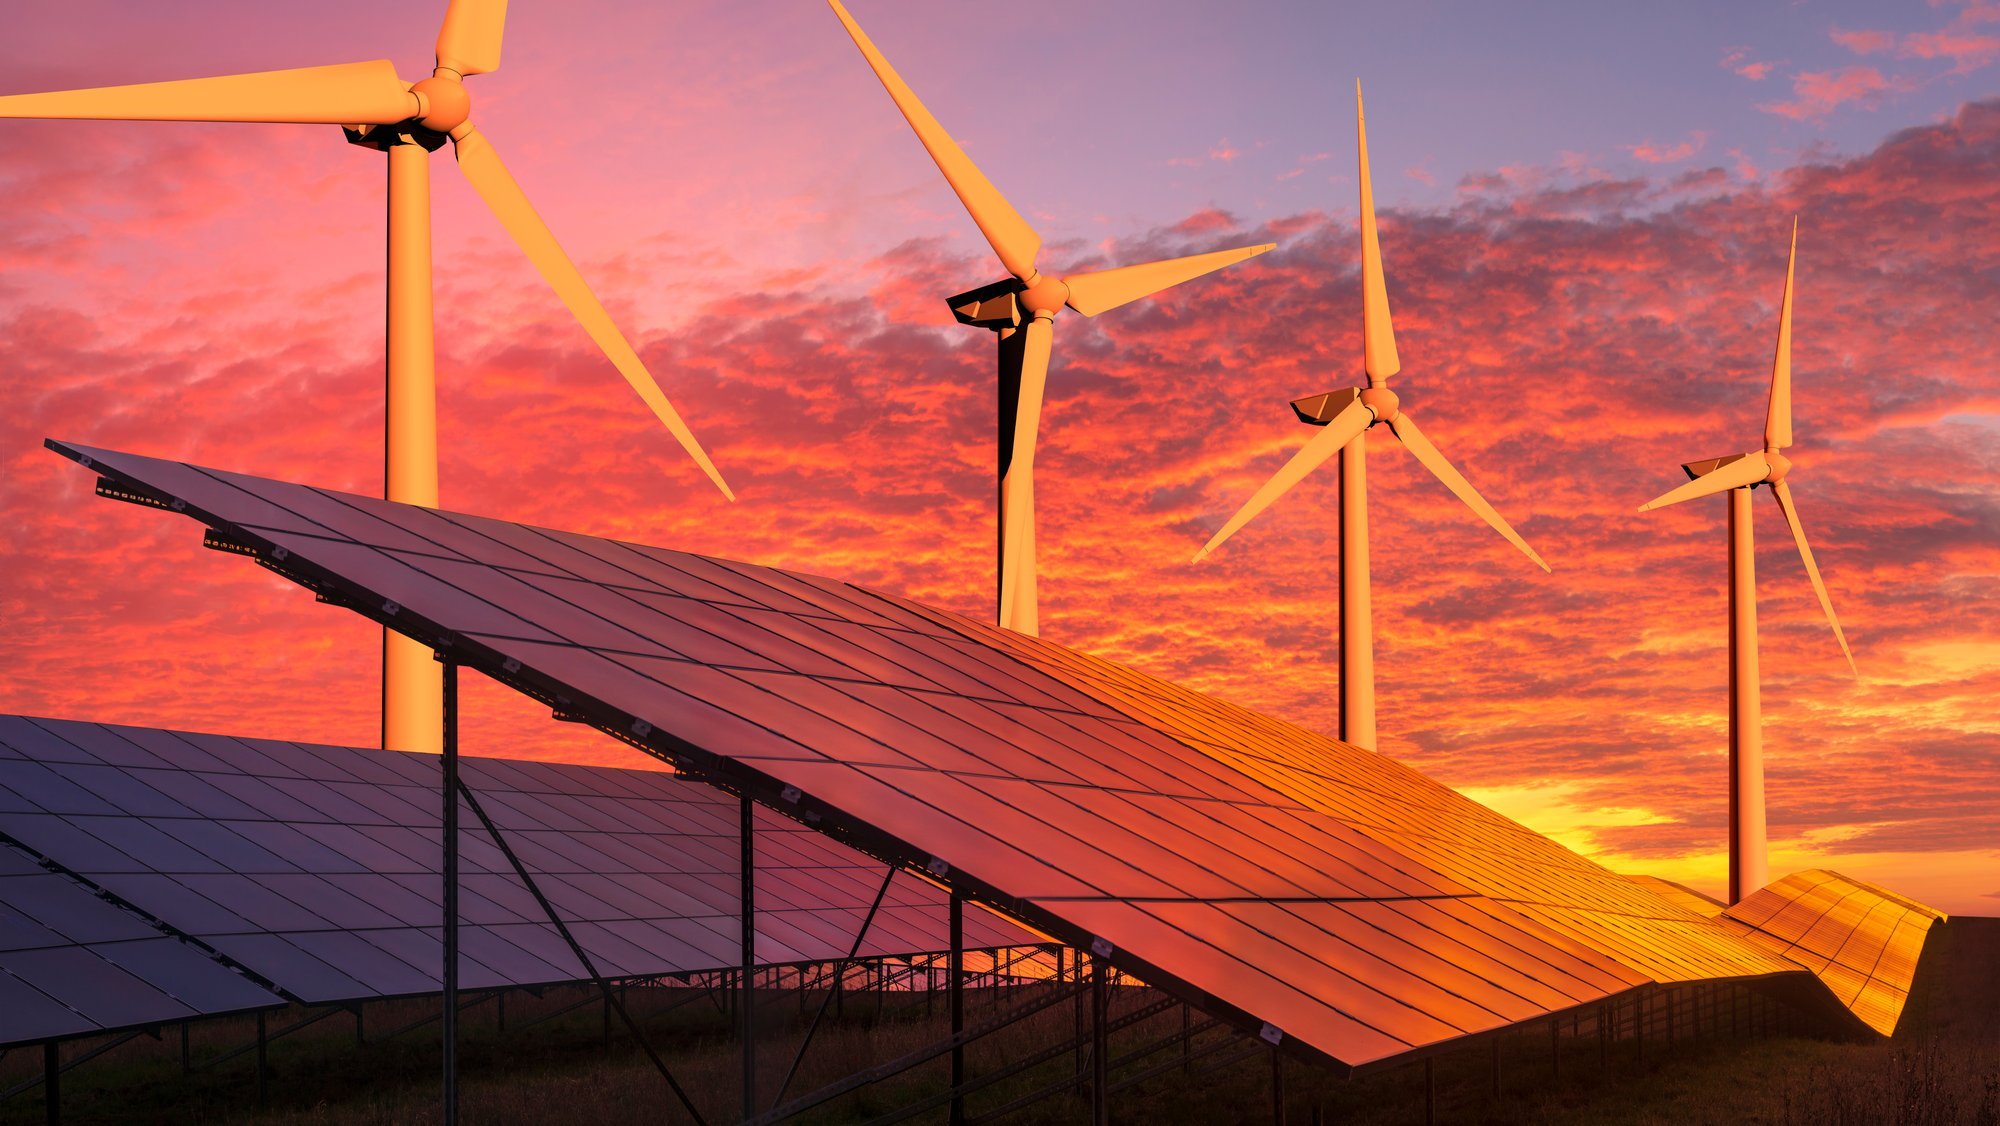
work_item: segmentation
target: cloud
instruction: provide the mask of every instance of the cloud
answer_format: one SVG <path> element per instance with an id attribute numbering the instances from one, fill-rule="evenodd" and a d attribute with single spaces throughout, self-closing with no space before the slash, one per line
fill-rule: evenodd
<path id="1" fill-rule="evenodd" d="M 1656 145 L 1651 140 L 1625 148 L 1637 159 L 1650 163 L 1672 163 L 1684 160 L 1698 152 L 1704 147 L 1708 134 L 1701 130 L 1694 130 L 1686 141 L 1670 147 Z"/>
<path id="2" fill-rule="evenodd" d="M 1899 87 L 1898 83 L 1883 76 L 1878 69 L 1868 66 L 1855 66 L 1832 71 L 1802 73 L 1794 77 L 1795 101 L 1759 104 L 1758 108 L 1766 112 L 1799 120 L 1826 116 L 1842 106 L 1854 104 L 1871 107 L 1886 93 Z"/>
<path id="3" fill-rule="evenodd" d="M 1766 61 L 1750 61 L 1748 50 L 1743 48 L 1732 48 L 1725 52 L 1720 62 L 1721 66 L 1742 77 L 1755 81 L 1763 81 L 1777 64 Z"/>
<path id="4" fill-rule="evenodd" d="M 1844 31 L 1837 28 L 1830 31 L 1830 38 L 1835 42 L 1858 54 L 1864 55 L 1889 51 L 1895 45 L 1896 35 L 1892 32 L 1876 30 Z"/>
<path id="5" fill-rule="evenodd" d="M 2000 100 L 1892 135 L 1870 152 L 1750 175 L 1717 191 L 1702 168 L 1587 180 L 1565 167 L 1514 167 L 1473 177 L 1448 207 L 1384 211 L 1383 247 L 1403 369 L 1394 387 L 1437 446 L 1555 567 L 1544 576 L 1470 513 L 1382 431 L 1367 436 L 1382 749 L 1455 784 L 1527 792 L 1607 855 L 1710 866 L 1723 830 L 1726 681 L 1723 512 L 1712 499 L 1639 515 L 1635 505 L 1676 483 L 1679 463 L 1758 443 L 1790 217 L 1800 214 L 1793 492 L 1863 675 L 1850 677 L 1772 504 L 1758 491 L 1759 606 L 1773 834 L 1787 847 L 1866 879 L 1874 854 L 1960 857 L 2000 839 L 1998 669 L 1979 643 L 2000 635 L 2000 326 L 1972 311 L 2000 304 Z M 48 435 L 367 492 L 380 489 L 380 246 L 376 198 L 306 205 L 253 180 L 272 213 L 135 222 L 131 238 L 206 239 L 216 270 L 191 283 L 183 262 L 138 271 L 115 240 L 77 238 L 66 260 L 75 284 L 55 295 L 0 274 L 0 327 L 10 366 L 0 418 L 0 495 L 13 529 L 0 547 L 0 702 L 7 710 L 360 743 L 374 739 L 375 631 L 239 558 L 205 551 L 187 520 L 92 498 L 90 477 L 38 448 Z M 646 322 L 663 280 L 688 272 L 689 232 L 620 248 L 620 323 L 744 499 L 724 503 L 508 247 L 451 243 L 438 301 L 444 498 L 448 507 L 838 576 L 985 618 L 993 602 L 993 335 L 954 324 L 940 299 L 994 276 L 976 239 L 918 239 L 752 281 L 680 280 L 670 321 Z M 1037 459 L 1046 635 L 1324 731 L 1337 723 L 1336 490 L 1324 470 L 1310 477 L 1197 568 L 1186 557 L 1304 441 L 1287 401 L 1355 382 L 1361 298 L 1352 220 L 1310 211 L 1260 225 L 1212 208 L 1150 230 L 1044 252 L 1066 269 L 1117 265 L 1277 239 L 1276 251 L 1095 318 L 1061 316 Z M 468 689 L 468 744 L 484 753 L 627 762 L 626 752 L 496 688 Z M 0 216 L 8 244 L 51 246 L 81 229 L 47 210 Z M 80 173 L 54 151 L 26 153 L 16 174 L 64 184 Z"/>
<path id="6" fill-rule="evenodd" d="M 1947 32 L 1915 33 L 1904 36 L 1898 51 L 1900 57 L 1949 60 L 1954 64 L 1950 73 L 1963 74 L 1982 68 L 2000 55 L 2000 37 Z"/>

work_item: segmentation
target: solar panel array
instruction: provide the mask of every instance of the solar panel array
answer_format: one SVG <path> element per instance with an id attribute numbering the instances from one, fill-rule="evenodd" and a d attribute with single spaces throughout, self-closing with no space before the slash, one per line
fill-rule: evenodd
<path id="1" fill-rule="evenodd" d="M 1110 951 L 1124 969 L 1199 996 L 1207 1008 L 1350 1065 L 1385 1062 L 1415 1050 L 1589 1002 L 1650 982 L 1800 973 L 1801 966 L 1388 760 L 1058 646 L 832 580 L 79 447 L 55 446 L 112 478 L 111 491 L 185 511 L 276 571 L 609 731 L 912 866 L 927 865 L 953 885 L 1075 945 Z"/>
<path id="2" fill-rule="evenodd" d="M 51 995 L 106 1028 L 288 1001 L 329 1003 L 432 992 L 442 987 L 439 760 L 421 755 L 21 717 L 0 717 L 0 833 L 17 847 L 8 859 L 39 874 L 0 877 L 0 895 L 26 899 L 25 919 L 78 919 L 43 936 L 11 924 L 0 931 L 6 991 L 25 985 Z M 736 799 L 663 773 L 464 757 L 460 773 L 600 971 L 613 978 L 729 968 L 739 963 L 739 814 Z M 887 867 L 789 819 L 759 809 L 755 823 L 758 910 L 755 956 L 766 965 L 845 958 Z M 461 809 L 461 981 L 465 989 L 552 983 L 588 976 L 471 812 Z M 912 875 L 897 875 L 861 947 L 864 957 L 948 949 L 944 892 Z M 66 973 L 93 956 L 124 965 L 157 948 L 180 952 L 134 968 L 138 979 L 185 1001 L 184 1009 L 140 1005 L 104 1014 L 66 999 L 68 993 L 125 984 L 106 971 L 86 986 Z M 0 1043 L 37 1040 L 74 1031 L 76 1025 L 0 1004 Z M 1032 944 L 1038 937 L 982 910 L 966 914 L 967 943 L 982 947 Z M 123 902 L 117 908 L 26 858 L 30 852 Z M 225 962 L 268 984 L 268 992 L 230 971 Z"/>
<path id="3" fill-rule="evenodd" d="M 1892 1034 L 1904 1007 L 1928 929 L 1945 915 L 1895 894 L 1827 870 L 1812 870 L 1788 875 L 1728 908 L 1724 916 L 1752 941 L 1768 947 L 1811 970 L 1840 1003 L 1871 1028 L 1885 1036 Z"/>
<path id="4" fill-rule="evenodd" d="M 216 962 L 201 950 L 163 932 L 139 916 L 99 897 L 94 891 L 65 875 L 44 869 L 30 853 L 0 843 L 0 1046 L 78 1035 L 280 1005 L 283 999 Z"/>

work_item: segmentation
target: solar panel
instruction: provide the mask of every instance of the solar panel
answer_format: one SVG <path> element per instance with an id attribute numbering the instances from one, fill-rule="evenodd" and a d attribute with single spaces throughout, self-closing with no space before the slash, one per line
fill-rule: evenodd
<path id="1" fill-rule="evenodd" d="M 285 1001 L 236 974 L 199 949 L 160 932 L 137 915 L 99 897 L 93 890 L 65 875 L 45 869 L 30 853 L 11 844 L 0 842 L 0 1047 L 279 1005 Z"/>
<path id="2" fill-rule="evenodd" d="M 126 487 L 182 500 L 184 510 L 279 573 L 634 744 L 911 868 L 927 868 L 954 887 L 1076 946 L 1109 951 L 1118 965 L 1252 1029 L 1269 1026 L 1331 1060 L 1361 1066 L 1655 983 L 1804 973 L 1802 962 L 1573 853 L 1392 761 L 1080 653 L 841 582 L 769 568 L 393 504 L 280 482 L 50 443 Z"/>
<path id="3" fill-rule="evenodd" d="M 1943 914 L 1890 892 L 1824 869 L 1790 874 L 1723 911 L 1724 922 L 1755 943 L 1809 968 L 1859 1020 L 1885 1036 L 1893 1033 L 1907 998 L 1919 955 L 1932 924 L 1943 919 Z"/>
<path id="4" fill-rule="evenodd" d="M 15 716 L 0 718 L 0 832 L 267 981 L 287 999 L 323 1003 L 431 992 L 441 987 L 437 760 L 397 753 Z M 601 970 L 618 977 L 732 968 L 738 964 L 738 825 L 735 799 L 665 773 L 467 758 L 460 772 Z M 758 815 L 760 958 L 772 964 L 844 958 L 885 870 L 882 864 L 766 810 Z M 467 812 L 462 847 L 463 984 L 468 988 L 572 981 L 583 976 L 574 957 L 478 822 Z M 18 916 L 24 937 L 0 962 L 55 976 L 41 987 L 83 1011 L 115 1015 L 113 1001 L 134 989 L 115 969 L 98 974 L 87 998 L 55 972 L 75 970 L 79 944 L 118 943 L 117 965 L 137 939 L 175 946 L 211 973 L 252 990 L 256 1005 L 280 1000 L 132 914 L 84 893 L 59 894 L 76 881 L 38 869 L 33 881 L 0 876 L 0 894 L 44 889 Z M 904 956 L 947 949 L 944 893 L 906 874 L 862 946 L 865 956 Z M 1038 944 L 1040 937 L 982 911 L 967 916 L 968 943 L 994 946 Z M 91 1026 L 23 1017 L 22 1039 L 42 1039 Z M 54 933 L 75 910 L 118 931 Z M 146 1019 L 179 1019 L 210 1010 L 155 1005 Z"/>

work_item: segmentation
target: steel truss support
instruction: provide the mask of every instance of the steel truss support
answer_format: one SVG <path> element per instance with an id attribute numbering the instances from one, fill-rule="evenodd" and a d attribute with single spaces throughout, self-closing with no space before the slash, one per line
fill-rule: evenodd
<path id="1" fill-rule="evenodd" d="M 619 1017 L 684 1108 L 699 1126 L 706 1126 L 706 1121 L 614 991 L 609 980 L 602 975 L 492 819 L 484 810 L 474 793 L 453 773 L 457 792 L 505 857 L 518 878 L 535 899 L 566 944 L 591 982 L 597 986 L 606 1003 Z M 456 713 L 455 672 L 446 677 L 448 716 Z M 456 734 L 454 721 L 452 728 L 452 743 Z M 456 810 L 454 801 L 446 807 Z M 447 661 L 448 672 L 454 667 Z"/>
<path id="2" fill-rule="evenodd" d="M 881 886 L 851 944 L 847 957 L 833 967 L 834 987 L 828 990 L 810 1024 L 793 1060 L 772 1102 L 773 1109 L 781 1102 L 805 1057 L 828 1006 L 838 992 L 840 982 L 844 980 L 849 966 L 853 964 L 897 871 L 893 865 L 888 868 Z M 803 999 L 805 987 L 801 970 L 801 995 Z"/>

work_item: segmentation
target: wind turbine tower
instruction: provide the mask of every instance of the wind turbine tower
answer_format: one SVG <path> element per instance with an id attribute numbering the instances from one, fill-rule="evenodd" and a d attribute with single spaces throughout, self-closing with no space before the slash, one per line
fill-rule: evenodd
<path id="1" fill-rule="evenodd" d="M 1790 530 L 1823 611 L 1854 675 L 1859 674 L 1805 535 L 1787 481 L 1793 464 L 1780 451 L 1793 444 L 1790 360 L 1797 224 L 1794 218 L 1762 450 L 1683 464 L 1690 481 L 1639 507 L 1645 511 L 1716 493 L 1728 494 L 1730 853 L 1728 902 L 1733 904 L 1769 883 L 1761 716 L 1751 491 L 1768 484 Z"/>

